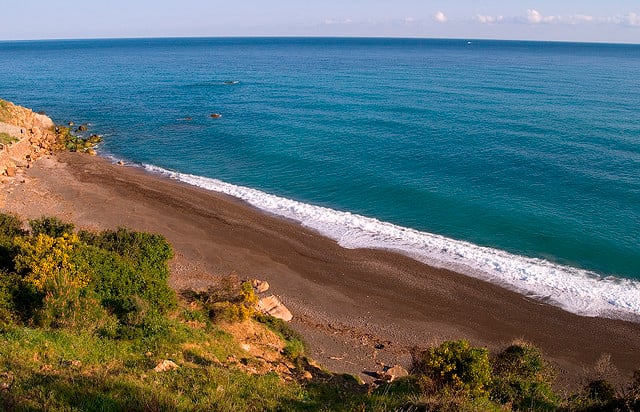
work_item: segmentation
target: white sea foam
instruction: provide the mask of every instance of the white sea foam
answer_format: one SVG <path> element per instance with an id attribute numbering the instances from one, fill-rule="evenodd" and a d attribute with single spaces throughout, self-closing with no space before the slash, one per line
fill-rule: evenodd
<path id="1" fill-rule="evenodd" d="M 624 319 L 640 322 L 640 282 L 612 277 L 603 277 L 591 272 L 538 259 L 515 255 L 507 252 L 387 223 L 376 219 L 308 204 L 268 194 L 258 190 L 226 183 L 215 179 L 169 171 L 152 165 L 144 165 L 144 169 L 196 186 L 236 197 L 264 211 L 296 221 L 337 241 L 345 248 L 371 248 L 395 251 L 433 266 L 450 269 L 494 283 L 580 315 Z"/>

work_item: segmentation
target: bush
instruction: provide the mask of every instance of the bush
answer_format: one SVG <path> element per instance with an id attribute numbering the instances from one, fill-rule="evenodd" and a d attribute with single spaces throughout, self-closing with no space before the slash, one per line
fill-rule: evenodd
<path id="1" fill-rule="evenodd" d="M 43 300 L 42 307 L 35 312 L 34 317 L 34 324 L 41 327 L 52 328 L 63 328 L 81 330 L 94 331 L 99 329 L 106 323 L 109 316 L 98 300 L 87 289 L 83 290 L 77 286 L 65 284 L 64 281 L 56 284 L 56 288 L 48 291 Z"/>
<path id="2" fill-rule="evenodd" d="M 624 399 L 625 403 L 629 410 L 640 410 L 640 369 L 634 371 L 632 380 Z"/>
<path id="3" fill-rule="evenodd" d="M 301 340 L 295 339 L 293 340 L 288 340 L 285 345 L 282 351 L 283 355 L 290 360 L 295 362 L 299 361 L 305 352 L 305 345 Z"/>
<path id="4" fill-rule="evenodd" d="M 499 403 L 512 405 L 515 410 L 556 410 L 558 405 L 558 398 L 553 391 L 551 385 L 552 377 L 539 349 L 529 343 L 510 345 L 493 359 L 493 382 L 491 386 L 491 398 Z"/>
<path id="5" fill-rule="evenodd" d="M 252 317 L 255 311 L 255 309 L 246 306 L 242 304 L 229 302 L 225 301 L 226 302 L 219 302 L 213 303 L 210 307 L 210 317 L 216 322 L 228 322 L 233 323 L 246 321 Z"/>
<path id="6" fill-rule="evenodd" d="M 70 232 L 74 227 L 55 218 L 42 218 L 31 222 L 34 236 L 17 236 L 11 239 L 0 237 L 0 245 L 7 243 L 6 250 L 11 251 L 12 259 L 11 269 L 17 271 L 13 279 L 16 283 L 12 289 L 0 286 L 0 317 L 8 322 L 15 318 L 26 320 L 32 319 L 37 325 L 49 327 L 83 327 L 104 329 L 105 335 L 114 336 L 114 318 L 106 319 L 106 309 L 115 314 L 124 327 L 151 329 L 147 321 L 152 313 L 162 314 L 177 304 L 175 293 L 167 284 L 169 270 L 166 262 L 172 255 L 171 248 L 163 237 L 121 229 L 97 234 L 82 232 L 81 237 Z M 15 219 L 6 218 L 8 232 L 21 233 L 14 229 L 18 225 Z M 50 234 L 60 234 L 57 238 Z M 94 243 L 89 245 L 84 239 Z"/>
<path id="7" fill-rule="evenodd" d="M 12 214 L 8 214 L 0 213 L 0 236 L 6 237 L 11 239 L 18 236 L 22 236 L 27 233 L 22 229 L 22 221 L 16 216 Z"/>
<path id="8" fill-rule="evenodd" d="M 6 214 L 0 213 L 0 268 L 10 272 L 14 271 L 14 267 L 13 260 L 16 253 L 16 247 L 14 241 L 15 238 L 26 235 L 26 231 L 22 230 L 22 221 L 16 216 L 12 214 Z"/>
<path id="9" fill-rule="evenodd" d="M 32 235 L 36 236 L 40 234 L 48 235 L 48 236 L 56 238 L 65 235 L 71 235 L 74 229 L 74 225 L 70 223 L 66 223 L 55 217 L 43 217 L 33 220 L 29 220 L 29 226 L 31 227 Z"/>
<path id="10" fill-rule="evenodd" d="M 154 271 L 154 277 L 162 278 L 164 280 L 168 279 L 169 271 L 166 262 L 173 257 L 173 252 L 171 246 L 162 235 L 137 232 L 124 228 L 120 228 L 115 231 L 108 230 L 98 234 L 82 231 L 79 233 L 80 239 L 87 243 L 112 252 L 129 261 L 139 267 L 140 271 Z"/>
<path id="11" fill-rule="evenodd" d="M 14 296 L 16 287 L 19 283 L 19 278 L 14 274 L 7 273 L 3 271 L 0 271 L 0 331 L 2 331 L 16 323 L 18 319 L 14 301 Z"/>
<path id="12" fill-rule="evenodd" d="M 609 381 L 602 379 L 598 379 L 588 383 L 585 389 L 587 394 L 588 398 L 598 403 L 603 404 L 607 404 L 613 402 L 616 398 L 616 392 L 614 386 Z"/>
<path id="13" fill-rule="evenodd" d="M 250 281 L 240 283 L 236 276 L 232 274 L 217 286 L 211 287 L 205 292 L 197 294 L 194 297 L 201 302 L 208 311 L 211 318 L 217 322 L 223 321 L 230 322 L 241 322 L 252 318 L 256 313 L 255 307 L 258 301 Z"/>
<path id="14" fill-rule="evenodd" d="M 16 238 L 15 243 L 18 248 L 18 252 L 14 259 L 16 270 L 23 275 L 25 282 L 39 292 L 46 292 L 51 289 L 59 289 L 62 284 L 80 288 L 85 286 L 90 282 L 89 268 L 73 258 L 75 253 L 81 246 L 78 237 L 73 234 L 69 235 L 65 233 L 60 237 L 54 237 L 44 234 L 39 234 L 35 237 Z"/>
<path id="15" fill-rule="evenodd" d="M 116 251 L 107 250 L 93 245 L 85 245 L 76 256 L 77 260 L 85 261 L 92 271 L 92 287 L 103 304 L 108 306 L 117 314 L 126 313 L 126 300 L 136 296 L 148 302 L 150 309 L 162 313 L 176 306 L 176 299 L 175 292 L 167 285 L 168 269 L 166 260 L 155 264 L 156 268 L 138 265 L 138 261 L 121 257 Z M 141 251 L 140 260 L 147 259 Z"/>
<path id="16" fill-rule="evenodd" d="M 487 349 L 472 347 L 466 339 L 457 341 L 447 341 L 437 347 L 428 349 L 418 354 L 414 359 L 413 372 L 423 376 L 428 384 L 424 386 L 426 388 L 430 386 L 433 391 L 446 393 L 465 392 L 473 396 L 484 396 L 491 382 L 491 369 Z"/>

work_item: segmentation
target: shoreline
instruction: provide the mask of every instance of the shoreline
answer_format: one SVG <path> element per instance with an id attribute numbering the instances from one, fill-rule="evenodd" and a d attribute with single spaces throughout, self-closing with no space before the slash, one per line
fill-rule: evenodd
<path id="1" fill-rule="evenodd" d="M 262 212 L 240 200 L 146 172 L 138 168 L 113 165 L 106 159 L 71 153 L 60 153 L 48 159 L 40 159 L 24 175 L 25 182 L 3 186 L 3 211 L 13 211 L 26 218 L 54 215 L 74 223 L 80 228 L 109 228 L 124 226 L 163 234 L 172 243 L 176 256 L 172 263 L 171 285 L 176 289 L 203 288 L 221 276 L 234 272 L 241 277 L 255 277 L 266 280 L 294 314 L 293 326 L 300 331 L 310 344 L 312 357 L 331 370 L 359 374 L 380 369 L 379 364 L 409 363 L 413 346 L 425 347 L 449 339 L 467 338 L 474 344 L 496 349 L 519 339 L 535 343 L 557 367 L 559 381 L 574 386 L 583 372 L 594 366 L 601 356 L 609 353 L 623 380 L 640 366 L 640 324 L 620 320 L 579 316 L 493 284 L 444 269 L 438 269 L 393 252 L 370 249 L 345 249 L 336 242 L 294 222 Z"/>
<path id="2" fill-rule="evenodd" d="M 601 275 L 588 270 L 564 265 L 539 258 L 525 256 L 502 250 L 394 224 L 358 214 L 305 203 L 271 194 L 252 188 L 235 185 L 212 178 L 172 171 L 152 165 L 134 164 L 149 172 L 213 192 L 229 195 L 265 213 L 294 222 L 336 242 L 345 249 L 372 249 L 401 254 L 435 268 L 445 269 L 497 285 L 533 299 L 545 302 L 577 315 L 626 320 L 640 324 L 640 303 L 636 292 L 640 290 L 640 282 L 636 279 Z"/>

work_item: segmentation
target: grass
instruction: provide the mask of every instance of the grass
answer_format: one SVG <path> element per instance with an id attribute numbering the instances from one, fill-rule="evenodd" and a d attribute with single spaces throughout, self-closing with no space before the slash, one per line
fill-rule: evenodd
<path id="1" fill-rule="evenodd" d="M 200 329 L 191 327 L 174 319 L 167 335 L 160 339 L 116 340 L 99 337 L 93 334 L 63 330 L 46 330 L 21 327 L 0 334 L 0 382 L 7 390 L 2 392 L 0 407 L 5 410 L 74 410 L 91 411 L 96 410 L 117 411 L 178 410 L 185 411 L 208 410 L 277 410 L 283 405 L 302 400 L 304 391 L 297 382 L 283 382 L 277 374 L 251 375 L 227 362 L 227 358 L 240 358 L 246 355 L 232 337 L 213 325 Z M 169 359 L 181 366 L 176 371 L 154 372 L 153 368 L 163 359 Z"/>
<path id="2" fill-rule="evenodd" d="M 10 144 L 19 141 L 19 139 L 4 132 L 0 132 L 0 144 Z"/>
<path id="3" fill-rule="evenodd" d="M 250 374 L 242 366 L 256 361 L 241 348 L 235 338 L 214 324 L 191 326 L 191 322 L 181 316 L 172 320 L 169 333 L 160 338 L 128 340 L 109 339 L 80 331 L 35 329 L 27 327 L 17 327 L 0 333 L 0 389 L 0 410 L 25 411 L 247 411 L 309 411 L 396 410 L 410 399 L 414 387 L 396 383 L 384 386 L 369 395 L 366 387 L 350 376 L 318 372 L 311 383 L 284 378 L 277 373 Z M 156 373 L 153 369 L 163 359 L 170 359 L 179 365 L 179 369 Z"/>
<path id="4" fill-rule="evenodd" d="M 0 99 L 0 122 L 5 122 L 10 119 L 9 107 L 9 103 L 7 101 Z"/>

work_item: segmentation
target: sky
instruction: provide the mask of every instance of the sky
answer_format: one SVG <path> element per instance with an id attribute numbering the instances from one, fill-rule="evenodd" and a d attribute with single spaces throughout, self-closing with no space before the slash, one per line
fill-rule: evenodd
<path id="1" fill-rule="evenodd" d="M 307 1 L 303 0 L 182 0 L 178 1 L 156 0 L 2 0 L 3 4 L 0 28 L 0 40 L 21 40 L 44 39 L 218 36 L 330 36 L 451 38 L 640 43 L 640 0 L 342 0 Z"/>

